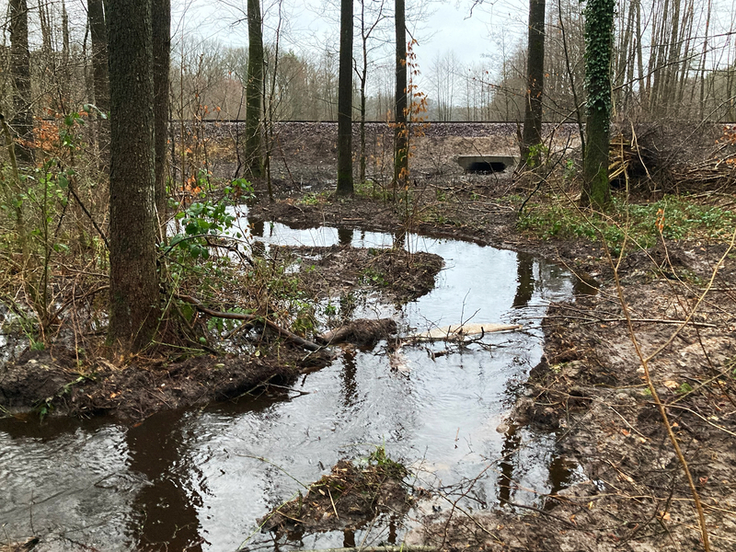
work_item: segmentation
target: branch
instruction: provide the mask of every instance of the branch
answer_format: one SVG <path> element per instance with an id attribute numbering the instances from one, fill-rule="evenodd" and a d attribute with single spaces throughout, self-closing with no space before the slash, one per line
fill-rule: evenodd
<path id="1" fill-rule="evenodd" d="M 317 351 L 324 348 L 311 341 L 307 340 L 263 317 L 251 314 L 216 311 L 205 306 L 202 302 L 195 298 L 187 295 L 179 294 L 174 294 L 174 297 L 193 305 L 200 311 L 211 316 L 225 319 L 242 320 L 248 322 L 254 322 L 262 323 L 266 326 L 293 343 L 311 351 Z"/>

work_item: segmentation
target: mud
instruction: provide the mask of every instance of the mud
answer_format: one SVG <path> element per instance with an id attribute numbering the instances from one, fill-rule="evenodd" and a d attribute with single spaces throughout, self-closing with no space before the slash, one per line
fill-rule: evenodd
<path id="1" fill-rule="evenodd" d="M 384 458 L 384 462 L 361 466 L 343 460 L 337 463 L 329 473 L 310 486 L 296 498 L 280 506 L 265 516 L 259 523 L 263 531 L 270 531 L 280 535 L 288 534 L 292 541 L 301 533 L 307 532 L 340 530 L 353 532 L 381 514 L 387 514 L 400 518 L 406 514 L 412 502 L 407 486 L 403 480 L 409 473 L 403 466 Z"/>

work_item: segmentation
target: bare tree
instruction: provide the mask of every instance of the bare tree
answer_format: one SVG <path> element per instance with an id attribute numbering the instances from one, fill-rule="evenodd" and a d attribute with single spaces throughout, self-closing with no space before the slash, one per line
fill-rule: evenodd
<path id="1" fill-rule="evenodd" d="M 261 143 L 261 123 L 263 112 L 263 75 L 264 57 L 260 0 L 247 0 L 247 14 L 249 39 L 248 62 L 246 89 L 246 160 L 248 171 L 252 177 L 260 177 L 263 172 L 263 163 Z"/>
<path id="2" fill-rule="evenodd" d="M 394 160 L 394 172 L 393 183 L 395 196 L 397 188 L 404 185 L 408 177 L 408 130 L 407 125 L 408 103 L 406 20 L 405 15 L 405 0 L 395 0 L 395 42 L 396 46 L 395 57 L 395 102 L 394 113 L 395 135 Z"/>
<path id="3" fill-rule="evenodd" d="M 524 124 L 521 147 L 522 159 L 531 165 L 539 165 L 539 151 L 530 159 L 531 147 L 542 143 L 542 119 L 543 111 L 542 96 L 544 91 L 545 29 L 545 0 L 529 0 L 529 9 L 528 49 L 527 64 L 527 83 Z"/>
<path id="4" fill-rule="evenodd" d="M 352 168 L 352 132 L 353 58 L 352 54 L 353 40 L 353 0 L 341 0 L 339 84 L 338 97 L 338 140 L 337 163 L 337 186 L 336 195 L 341 196 L 350 195 L 354 192 Z"/>
<path id="5" fill-rule="evenodd" d="M 367 21 L 366 6 L 367 0 L 361 0 L 360 26 L 361 32 L 361 66 L 360 70 L 355 69 L 358 75 L 360 95 L 360 127 L 359 182 L 364 182 L 366 178 L 366 141 L 367 83 L 369 64 L 369 41 L 377 27 L 385 17 L 383 13 L 385 4 L 385 0 L 379 0 L 375 15 L 373 22 L 369 25 Z M 371 5 L 377 2 L 370 2 Z"/>
<path id="6" fill-rule="evenodd" d="M 16 148 L 17 160 L 23 163 L 32 163 L 34 158 L 33 151 L 33 117 L 31 107 L 31 78 L 30 55 L 28 40 L 28 10 L 26 0 L 10 0 L 9 4 L 10 22 L 10 67 L 13 84 L 13 100 L 14 114 L 10 122 L 18 135 L 19 142 Z"/>

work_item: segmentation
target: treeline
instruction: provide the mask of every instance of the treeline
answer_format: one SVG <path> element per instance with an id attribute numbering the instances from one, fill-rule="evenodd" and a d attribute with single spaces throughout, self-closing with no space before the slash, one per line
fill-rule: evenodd
<path id="1" fill-rule="evenodd" d="M 736 121 L 736 43 L 730 39 L 734 29 L 720 25 L 725 8 L 716 3 L 691 0 L 618 1 L 612 73 L 615 113 L 617 118 L 656 119 L 667 117 L 703 120 Z M 94 62 L 100 48 L 95 42 L 95 9 L 82 10 L 76 5 L 68 9 L 64 1 L 27 5 L 25 0 L 11 0 L 5 23 L 5 44 L 0 51 L 3 113 L 13 115 L 25 107 L 12 93 L 18 68 L 24 64 L 22 47 L 7 45 L 14 28 L 17 41 L 25 31 L 12 24 L 24 10 L 28 15 L 28 76 L 19 86 L 30 87 L 30 114 L 39 117 L 68 112 L 86 103 L 107 105 L 95 90 L 95 79 L 101 78 Z M 421 75 L 415 82 L 427 97 L 428 120 L 523 120 L 526 85 L 526 41 L 522 38 L 503 55 L 494 59 L 463 61 L 460 54 L 450 49 L 432 59 L 416 60 Z M 247 73 L 247 48 L 224 47 L 216 41 L 184 36 L 172 44 L 171 83 L 172 119 L 242 118 L 244 111 L 243 88 Z M 306 54 L 279 47 L 278 36 L 265 39 L 265 110 L 281 120 L 337 120 L 337 49 L 326 46 Z M 553 121 L 573 119 L 585 100 L 584 80 L 583 5 L 576 1 L 557 0 L 546 7 L 544 120 Z M 366 120 L 385 120 L 392 110 L 394 69 L 390 53 L 376 33 L 366 39 Z M 355 40 L 355 111 L 360 104 L 360 70 L 363 64 L 363 44 Z M 384 15 L 378 25 L 390 25 L 390 19 Z M 15 117 L 16 124 L 27 125 L 28 121 Z"/>
<path id="2" fill-rule="evenodd" d="M 725 7 L 713 2 L 697 3 L 693 0 L 618 1 L 611 75 L 614 110 L 616 119 L 657 120 L 669 117 L 688 120 L 736 121 L 736 42 L 729 40 L 735 29 L 721 26 Z M 480 120 L 523 121 L 526 84 L 527 43 L 524 36 L 502 55 L 488 60 L 463 61 L 461 54 L 450 49 L 432 59 L 419 59 L 416 64 L 421 73 L 415 82 L 427 98 L 427 119 L 439 121 L 476 121 Z M 546 7 L 544 119 L 550 121 L 584 119 L 584 5 L 577 1 L 557 0 Z M 266 72 L 277 66 L 277 73 L 266 77 L 276 83 L 272 97 L 279 120 L 337 120 L 337 51 L 327 47 L 309 56 L 286 50 L 276 61 L 274 44 L 266 47 Z M 208 118 L 222 117 L 237 118 L 242 110 L 240 93 L 247 50 L 221 47 L 215 42 L 189 41 L 177 52 L 173 52 L 173 97 L 205 99 L 204 105 L 221 107 L 222 112 L 206 114 Z M 393 105 L 393 62 L 380 47 L 372 50 L 366 86 L 366 119 L 387 120 Z M 363 63 L 359 41 L 354 53 L 356 69 Z M 354 106 L 360 105 L 360 82 L 356 76 Z M 179 115 L 186 119 L 194 112 L 186 105 Z"/>

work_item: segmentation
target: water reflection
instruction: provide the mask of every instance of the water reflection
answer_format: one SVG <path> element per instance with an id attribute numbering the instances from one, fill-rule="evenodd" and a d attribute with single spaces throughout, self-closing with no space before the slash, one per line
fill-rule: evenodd
<path id="1" fill-rule="evenodd" d="M 351 245 L 353 237 L 353 230 L 343 227 L 338 227 L 337 229 L 338 237 L 338 241 L 339 245 L 343 246 L 347 246 Z"/>
<path id="2" fill-rule="evenodd" d="M 355 405 L 358 393 L 357 392 L 357 381 L 356 383 L 357 368 L 355 360 L 355 354 L 351 352 L 347 352 L 342 356 L 343 368 L 341 373 L 342 381 L 343 403 L 347 410 Z"/>
<path id="3" fill-rule="evenodd" d="M 136 495 L 133 505 L 133 513 L 130 520 L 130 533 L 135 536 L 137 550 L 185 550 L 199 551 L 204 540 L 200 535 L 200 526 L 198 518 L 198 508 L 202 505 L 199 494 L 187 491 L 187 470 L 197 470 L 197 466 L 182 461 L 183 426 L 180 412 L 164 412 L 148 419 L 127 431 L 126 436 L 129 452 L 129 469 L 142 474 L 150 483 Z"/>
<path id="4" fill-rule="evenodd" d="M 527 254 L 523 253 L 517 253 L 517 277 L 518 287 L 513 302 L 513 308 L 519 308 L 526 307 L 531 300 L 535 289 L 534 268 L 535 263 L 534 258 Z"/>
<path id="5" fill-rule="evenodd" d="M 264 221 L 260 220 L 261 221 L 257 220 L 250 223 L 251 235 L 258 237 L 264 237 Z"/>
<path id="6" fill-rule="evenodd" d="M 497 483 L 499 504 L 504 505 L 511 502 L 512 489 L 515 485 L 514 478 L 514 472 L 518 459 L 516 458 L 521 442 L 517 426 L 512 424 L 507 430 L 504 435 L 503 446 L 501 450 L 501 460 L 499 464 L 500 471 Z"/>

